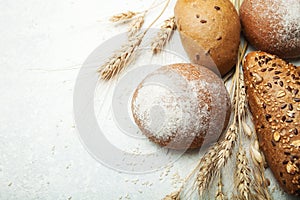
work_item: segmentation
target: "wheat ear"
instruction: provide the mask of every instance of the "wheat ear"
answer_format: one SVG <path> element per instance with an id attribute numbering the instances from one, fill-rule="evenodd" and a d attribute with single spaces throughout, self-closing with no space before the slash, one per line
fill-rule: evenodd
<path id="1" fill-rule="evenodd" d="M 161 26 L 160 30 L 157 35 L 151 43 L 152 52 L 155 54 L 159 53 L 167 43 L 170 39 L 173 33 L 176 29 L 175 17 L 170 17 L 169 19 L 165 20 L 163 25 Z"/>
<path id="2" fill-rule="evenodd" d="M 251 158 L 254 164 L 253 173 L 254 171 L 254 176 L 256 181 L 254 183 L 254 189 L 258 197 L 259 195 L 260 199 L 270 200 L 272 199 L 268 189 L 268 185 L 267 181 L 265 177 L 265 173 L 264 164 L 265 163 L 264 156 L 262 155 L 260 150 L 259 147 L 257 139 L 256 138 L 252 144 L 251 144 L 250 148 L 250 152 Z"/>
<path id="3" fill-rule="evenodd" d="M 176 191 L 178 192 L 174 192 L 170 194 L 163 198 L 163 200 L 180 200 L 180 191 Z"/>
<path id="4" fill-rule="evenodd" d="M 111 22 L 122 22 L 127 21 L 131 19 L 137 15 L 138 14 L 140 13 L 138 12 L 127 11 L 127 12 L 120 13 L 112 16 L 110 19 Z"/>
<path id="5" fill-rule="evenodd" d="M 126 66 L 132 61 L 132 59 L 144 36 L 144 34 L 140 34 L 139 36 L 128 42 L 128 44 L 124 45 L 119 52 L 117 52 L 110 58 L 108 62 L 103 65 L 98 71 L 100 73 L 100 77 L 104 80 L 109 80 L 111 79 L 120 73 L 124 68 Z"/>
<path id="6" fill-rule="evenodd" d="M 246 156 L 245 150 L 240 146 L 237 154 L 236 163 L 236 167 L 234 177 L 234 181 L 235 187 L 237 191 L 237 199 L 242 200 L 249 200 L 254 199 L 254 196 L 251 190 L 252 186 L 252 184 L 251 169 L 250 171 L 248 160 Z"/>
<path id="7" fill-rule="evenodd" d="M 128 32 L 128 37 L 130 38 L 136 35 L 136 33 L 140 30 L 144 23 L 144 20 L 146 12 L 143 13 L 143 14 L 139 16 L 135 19 L 134 19 L 130 25 Z"/>

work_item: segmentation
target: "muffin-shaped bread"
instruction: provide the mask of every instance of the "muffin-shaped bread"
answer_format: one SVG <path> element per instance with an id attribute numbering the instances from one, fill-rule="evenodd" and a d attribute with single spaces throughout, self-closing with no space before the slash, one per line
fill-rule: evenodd
<path id="1" fill-rule="evenodd" d="M 300 57 L 300 0 L 244 0 L 240 10 L 240 16 L 244 34 L 249 43 L 251 44 L 259 50 L 265 51 L 283 58 L 293 58 Z"/>
<path id="2" fill-rule="evenodd" d="M 233 5 L 229 0 L 178 0 L 174 11 L 176 22 L 183 46 L 189 57 L 191 62 L 211 68 L 215 72 L 219 75 L 224 75 L 229 71 L 230 71 L 237 61 L 238 49 L 240 41 L 240 35 L 241 29 L 239 17 L 236 10 Z"/>
<path id="3" fill-rule="evenodd" d="M 162 146 L 173 149 L 177 149 L 198 148 L 202 146 L 216 141 L 222 132 L 227 126 L 230 115 L 230 100 L 229 95 L 222 80 L 213 72 L 207 68 L 189 64 L 172 64 L 174 65 L 163 66 L 147 76 L 139 85 L 133 94 L 132 103 L 132 111 L 134 120 L 142 132 L 152 141 Z"/>

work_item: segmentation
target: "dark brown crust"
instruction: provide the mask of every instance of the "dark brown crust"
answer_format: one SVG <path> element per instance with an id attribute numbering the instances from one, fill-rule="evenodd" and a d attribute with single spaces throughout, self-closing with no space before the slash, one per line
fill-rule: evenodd
<path id="1" fill-rule="evenodd" d="M 251 52 L 245 57 L 243 68 L 247 95 L 255 126 L 256 131 L 259 139 L 260 146 L 265 156 L 268 165 L 281 186 L 287 193 L 295 195 L 300 195 L 300 117 L 300 72 L 295 66 L 289 64 L 273 55 L 262 52 Z"/>
<path id="2" fill-rule="evenodd" d="M 239 17 L 236 10 L 231 2 L 227 0 L 178 0 L 175 7 L 174 11 L 176 22 L 181 38 L 183 46 L 189 57 L 191 62 L 210 68 L 219 75 L 224 75 L 232 69 L 237 60 L 238 49 L 240 41 L 240 37 L 241 27 Z"/>
<path id="3" fill-rule="evenodd" d="M 280 17 L 275 15 L 272 11 L 274 8 L 275 10 L 282 9 L 278 4 L 278 8 L 273 7 L 277 5 L 270 5 L 271 3 L 274 4 L 274 0 L 267 0 L 263 1 L 259 0 L 244 0 L 240 8 L 240 16 L 243 32 L 246 38 L 256 49 L 274 54 L 282 58 L 296 58 L 300 56 L 300 41 L 295 39 L 295 37 L 300 37 L 300 33 L 299 24 L 293 25 L 296 27 L 289 32 L 286 32 L 280 24 Z M 253 9 L 253 5 L 256 4 L 260 5 Z M 271 21 L 269 16 L 273 16 Z M 281 34 L 276 34 L 280 32 L 285 32 Z"/>

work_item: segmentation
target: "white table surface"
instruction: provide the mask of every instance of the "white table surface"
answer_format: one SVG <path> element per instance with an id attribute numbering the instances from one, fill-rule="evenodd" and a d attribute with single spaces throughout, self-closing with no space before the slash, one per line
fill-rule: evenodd
<path id="1" fill-rule="evenodd" d="M 111 0 L 107 1 L 99 0 L 46 0 L 42 1 L 36 0 L 19 1 L 15 0 L 0 0 L 0 111 L 0 200 L 43 199 L 67 200 L 88 199 L 159 199 L 180 186 L 180 179 L 184 178 L 197 161 L 197 155 L 189 154 L 175 163 L 172 168 L 145 174 L 139 174 L 121 173 L 106 167 L 95 160 L 86 150 L 81 143 L 77 133 L 73 115 L 73 89 L 78 72 L 82 64 L 90 53 L 103 42 L 112 36 L 126 30 L 126 26 L 116 27 L 107 21 L 108 17 L 118 12 L 130 10 L 143 10 L 149 7 L 152 1 L 142 0 Z M 172 12 L 174 0 L 164 15 L 169 16 Z M 159 9 L 150 15 L 150 17 L 158 13 Z"/>

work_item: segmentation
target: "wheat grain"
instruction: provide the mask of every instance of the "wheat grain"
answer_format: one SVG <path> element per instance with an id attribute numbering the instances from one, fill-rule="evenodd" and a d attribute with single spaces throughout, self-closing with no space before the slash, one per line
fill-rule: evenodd
<path id="1" fill-rule="evenodd" d="M 271 198 L 271 196 L 267 187 L 267 181 L 265 177 L 264 166 L 265 161 L 263 156 L 260 151 L 257 139 L 255 137 L 255 140 L 253 144 L 251 144 L 250 148 L 250 152 L 251 158 L 254 164 L 253 172 L 254 174 L 255 181 L 253 186 L 257 196 L 259 196 L 260 199 L 270 200 Z"/>
<path id="2" fill-rule="evenodd" d="M 155 54 L 159 53 L 170 39 L 173 33 L 176 28 L 175 17 L 170 17 L 169 19 L 165 20 L 163 25 L 161 26 L 160 30 L 157 35 L 151 43 L 151 47 L 154 54 Z"/>
<path id="3" fill-rule="evenodd" d="M 242 200 L 249 200 L 253 199 L 253 194 L 251 190 L 252 182 L 251 171 L 249 167 L 248 159 L 247 159 L 245 151 L 242 147 L 243 146 L 239 146 L 239 149 L 237 155 L 236 162 L 236 166 L 234 179 L 235 187 L 237 191 L 237 199 Z"/>
<path id="4" fill-rule="evenodd" d="M 243 132 L 249 137 L 251 137 L 252 133 L 251 129 L 248 124 L 247 124 L 245 120 L 242 120 L 242 122 Z"/>
<path id="5" fill-rule="evenodd" d="M 260 166 L 262 163 L 263 165 L 263 158 L 261 153 L 259 152 L 258 147 L 255 146 L 258 146 L 258 142 L 256 140 L 254 144 L 251 144 L 250 149 L 250 154 L 253 161 L 255 165 Z"/>
<path id="6" fill-rule="evenodd" d="M 134 19 L 130 25 L 128 32 L 128 37 L 130 38 L 136 35 L 143 25 L 144 23 L 145 13 L 143 13 L 143 14 L 139 16 L 135 19 Z"/>
<path id="7" fill-rule="evenodd" d="M 138 14 L 140 13 L 138 12 L 127 11 L 127 12 L 120 13 L 115 15 L 110 18 L 110 21 L 115 22 L 122 22 L 127 21 L 133 18 L 134 17 Z"/>
<path id="8" fill-rule="evenodd" d="M 127 44 L 122 47 L 120 51 L 115 52 L 115 54 L 110 58 L 108 62 L 101 66 L 98 71 L 100 74 L 100 78 L 104 80 L 109 80 L 113 78 L 117 75 L 131 62 L 133 57 L 143 38 L 145 34 L 143 33 L 131 40 Z"/>

